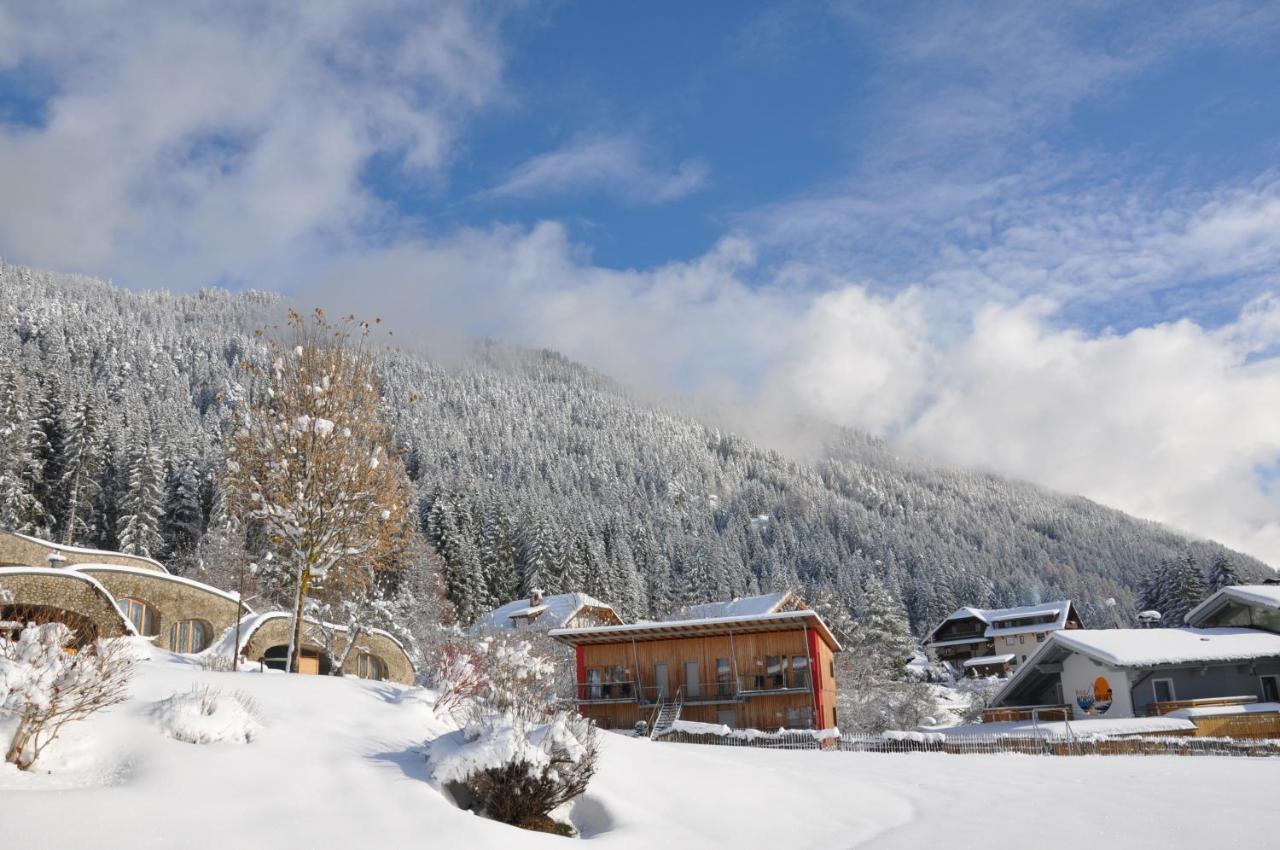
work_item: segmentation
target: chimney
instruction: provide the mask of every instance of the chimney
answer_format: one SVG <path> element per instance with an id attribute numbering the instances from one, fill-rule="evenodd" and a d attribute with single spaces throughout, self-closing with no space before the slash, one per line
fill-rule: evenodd
<path id="1" fill-rule="evenodd" d="M 537 607 L 543 604 L 544 596 L 544 592 L 540 589 L 536 589 L 531 590 L 530 603 L 530 607 Z"/>

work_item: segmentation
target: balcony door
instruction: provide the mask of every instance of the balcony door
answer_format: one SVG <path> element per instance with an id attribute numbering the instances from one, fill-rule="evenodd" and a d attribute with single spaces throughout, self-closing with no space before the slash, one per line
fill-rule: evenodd
<path id="1" fill-rule="evenodd" d="M 685 692 L 688 697 L 696 697 L 700 696 L 700 688 L 699 665 L 697 661 L 687 661 L 685 664 Z"/>
<path id="2" fill-rule="evenodd" d="M 662 699 L 669 697 L 669 688 L 668 665 L 665 663 L 655 663 L 654 674 L 657 698 Z"/>

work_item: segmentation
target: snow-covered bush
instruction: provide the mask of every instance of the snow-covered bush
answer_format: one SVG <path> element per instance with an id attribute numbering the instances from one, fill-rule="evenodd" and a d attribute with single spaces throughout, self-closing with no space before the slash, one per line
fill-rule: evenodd
<path id="1" fill-rule="evenodd" d="M 962 721 L 967 723 L 980 721 L 984 710 L 989 707 L 993 699 L 998 692 L 1007 682 L 1007 678 L 996 676 L 984 677 L 963 677 L 956 683 L 956 689 L 968 698 L 968 706 L 961 717 Z"/>
<path id="2" fill-rule="evenodd" d="M 190 691 L 175 694 L 155 704 L 154 715 L 162 730 L 172 738 L 189 743 L 204 744 L 223 742 L 250 743 L 258 736 L 262 728 L 259 709 L 252 698 L 241 692 L 225 694 L 218 689 L 207 686 L 194 686 Z"/>
<path id="3" fill-rule="evenodd" d="M 463 721 L 463 729 L 437 739 L 430 748 L 433 781 L 451 792 L 457 802 L 494 819 L 528 829 L 563 832 L 568 828 L 551 819 L 552 812 L 581 795 L 594 775 L 597 755 L 596 732 L 593 724 L 555 702 L 553 665 L 535 654 L 529 642 L 490 637 L 467 646 L 455 645 L 443 673 L 444 685 L 435 710 Z"/>
<path id="4" fill-rule="evenodd" d="M 17 725 L 5 753 L 5 760 L 24 770 L 29 769 L 58 734 L 66 723 L 84 719 L 97 711 L 122 702 L 127 698 L 128 685 L 137 657 L 127 640 L 99 640 L 72 652 L 73 631 L 61 623 L 28 624 L 15 639 L 0 636 L 0 717 L 17 717 Z"/>

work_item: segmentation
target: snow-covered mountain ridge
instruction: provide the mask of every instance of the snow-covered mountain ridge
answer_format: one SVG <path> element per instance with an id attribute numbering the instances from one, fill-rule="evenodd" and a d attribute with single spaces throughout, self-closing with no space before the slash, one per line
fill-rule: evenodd
<path id="1" fill-rule="evenodd" d="M 678 604 L 795 586 L 818 603 L 859 613 L 865 576 L 878 574 L 905 603 L 917 630 L 961 604 L 996 607 L 1064 597 L 1078 600 L 1087 624 L 1103 626 L 1129 620 L 1134 591 L 1150 566 L 1189 553 L 1204 565 L 1227 550 L 1088 501 L 991 475 L 903 461 L 877 439 L 834 429 L 824 456 L 804 462 L 769 451 L 682 412 L 638 399 L 618 384 L 555 354 L 487 344 L 456 365 L 397 350 L 384 357 L 388 413 L 419 493 L 423 527 L 446 560 L 447 587 L 464 615 L 512 598 L 534 577 L 547 593 L 578 589 L 613 603 L 629 617 L 663 614 Z M 6 435 L 0 447 L 0 524 L 60 535 L 66 520 L 65 494 L 59 490 L 59 447 L 85 415 L 96 421 L 103 459 L 93 482 L 93 513 L 75 542 L 114 550 L 130 511 L 154 514 L 163 545 L 154 554 L 179 572 L 192 569 L 203 535 L 216 514 L 222 447 L 235 406 L 254 390 L 241 363 L 261 355 L 255 329 L 282 321 L 285 304 L 267 293 L 131 293 L 105 283 L 4 265 L 0 267 L 0 408 Z M 125 499 L 128 471 L 143 458 L 161 478 L 151 505 Z M 1246 577 L 1266 568 L 1246 556 L 1227 553 Z"/>

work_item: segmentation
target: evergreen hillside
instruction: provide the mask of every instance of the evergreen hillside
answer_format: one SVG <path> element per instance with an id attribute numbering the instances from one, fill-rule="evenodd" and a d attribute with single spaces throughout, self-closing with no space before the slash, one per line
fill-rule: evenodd
<path id="1" fill-rule="evenodd" d="M 678 412 L 638 399 L 617 384 L 556 354 L 487 344 L 456 366 L 393 350 L 384 355 L 386 408 L 418 492 L 423 529 L 444 558 L 446 586 L 462 620 L 537 585 L 550 592 L 579 589 L 613 602 L 629 617 L 663 615 L 682 603 L 795 586 L 818 603 L 861 612 L 865 577 L 875 575 L 904 602 L 916 631 L 961 604 L 996 607 L 1060 597 L 1077 599 L 1088 625 L 1128 624 L 1143 576 L 1158 564 L 1189 556 L 1204 567 L 1223 554 L 1245 578 L 1266 569 L 1250 558 L 1078 498 L 990 475 L 903 461 L 881 442 L 855 432 L 837 431 L 822 459 L 800 463 Z M 178 571 L 194 571 L 203 536 L 219 520 L 221 451 L 237 404 L 254 392 L 242 362 L 263 356 L 254 329 L 283 320 L 284 304 L 276 295 L 212 290 L 193 295 L 125 292 L 104 282 L 0 266 L 0 525 L 93 547 L 134 549 L 168 561 Z"/>

